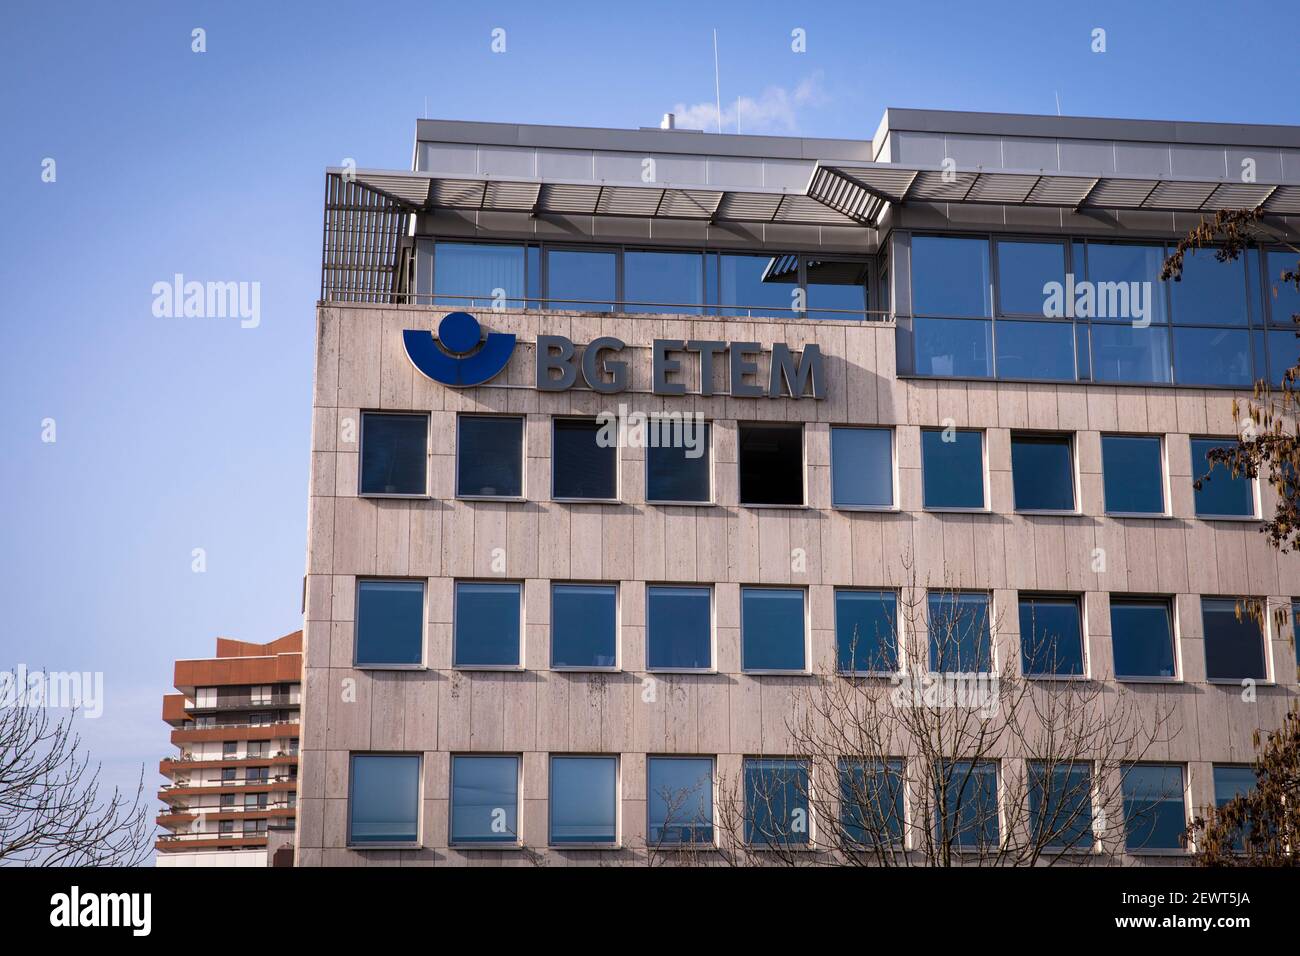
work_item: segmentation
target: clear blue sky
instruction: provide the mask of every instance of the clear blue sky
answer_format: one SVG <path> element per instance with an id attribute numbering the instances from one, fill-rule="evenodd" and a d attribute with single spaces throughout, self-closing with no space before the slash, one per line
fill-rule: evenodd
<path id="1" fill-rule="evenodd" d="M 408 168 L 416 117 L 429 117 L 624 127 L 655 124 L 668 109 L 695 116 L 715 98 L 711 30 L 718 27 L 723 103 L 749 97 L 744 130 L 870 138 L 886 106 L 1040 113 L 1079 115 L 1298 124 L 1296 66 L 1300 59 L 1293 2 L 943 3 L 447 3 L 61 2 L 8 2 L 0 32 L 0 165 L 5 191 L 0 227 L 0 420 L 5 444 L 0 479 L 0 666 L 105 671 L 106 713 L 83 726 L 111 781 L 125 781 L 145 763 L 148 789 L 157 789 L 156 761 L 170 750 L 159 712 L 175 658 L 210 655 L 218 634 L 262 642 L 297 628 L 304 555 L 314 310 L 318 290 L 323 168 L 353 156 L 361 166 Z M 242 330 L 234 320 L 153 318 L 151 286 L 179 272 L 192 279 L 261 282 L 261 325 Z M 194 27 L 207 31 L 207 53 L 190 52 Z M 191 573 L 191 551 L 206 549 L 207 573 Z M 490 52 L 491 30 L 506 29 L 506 53 Z M 1094 27 L 1106 29 L 1106 53 L 1089 50 Z M 806 30 L 807 53 L 790 52 L 794 28 Z M 56 419 L 57 442 L 40 441 L 44 418 Z M 45 157 L 57 162 L 57 182 L 40 181 Z M 1215 68 L 1225 48 L 1245 61 Z"/>

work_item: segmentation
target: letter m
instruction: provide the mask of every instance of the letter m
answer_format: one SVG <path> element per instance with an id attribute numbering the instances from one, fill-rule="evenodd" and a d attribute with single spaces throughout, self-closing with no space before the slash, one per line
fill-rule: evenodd
<path id="1" fill-rule="evenodd" d="M 806 344 L 797 361 L 786 343 L 775 343 L 771 352 L 771 367 L 768 397 L 780 397 L 784 393 L 796 398 L 803 398 L 810 384 L 813 399 L 824 399 L 826 394 L 822 355 L 817 344 Z"/>

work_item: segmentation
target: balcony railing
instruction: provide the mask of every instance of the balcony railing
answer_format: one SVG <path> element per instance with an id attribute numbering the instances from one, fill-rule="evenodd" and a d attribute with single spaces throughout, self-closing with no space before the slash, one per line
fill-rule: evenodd
<path id="1" fill-rule="evenodd" d="M 218 697 L 213 701 L 200 703 L 196 702 L 186 703 L 186 710 L 201 710 L 285 706 L 297 706 L 300 702 L 300 698 L 293 695 L 281 694 L 267 696 L 253 697 L 249 695 L 239 696 Z"/>

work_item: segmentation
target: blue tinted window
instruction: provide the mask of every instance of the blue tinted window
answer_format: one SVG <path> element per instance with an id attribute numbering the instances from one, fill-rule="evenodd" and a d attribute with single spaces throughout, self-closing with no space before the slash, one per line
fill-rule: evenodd
<path id="1" fill-rule="evenodd" d="M 925 508 L 967 508 L 978 509 L 984 507 L 984 468 L 981 431 L 967 430 L 922 429 L 923 501 Z"/>
<path id="2" fill-rule="evenodd" d="M 1087 243 L 1088 277 L 1095 295 L 1090 309 L 1092 320 L 1130 323 L 1147 319 L 1152 323 L 1164 323 L 1166 319 L 1164 284 L 1159 280 L 1164 258 L 1164 248 L 1157 245 Z M 1076 294 L 1076 314 L 1083 314 L 1087 307 L 1079 308 Z"/>
<path id="3" fill-rule="evenodd" d="M 1246 327 L 1247 313 L 1244 259 L 1222 263 L 1216 260 L 1214 249 L 1188 250 L 1184 257 L 1181 280 L 1167 283 L 1171 292 L 1173 322 L 1185 325 L 1230 325 Z"/>
<path id="4" fill-rule="evenodd" d="M 570 311 L 612 311 L 617 296 L 616 285 L 617 255 L 614 251 L 553 250 L 546 252 L 549 308 Z"/>
<path id="5" fill-rule="evenodd" d="M 360 494 L 385 494 L 424 495 L 428 491 L 426 482 L 428 418 L 424 415 L 362 413 L 362 428 Z"/>
<path id="6" fill-rule="evenodd" d="M 1188 385 L 1231 385 L 1248 386 L 1253 383 L 1251 365 L 1249 335 L 1245 330 L 1179 328 L 1174 331 L 1174 364 L 1178 383 Z"/>
<path id="7" fill-rule="evenodd" d="M 1111 624 L 1115 674 L 1117 678 L 1173 678 L 1175 674 L 1175 660 L 1169 603 L 1161 601 L 1124 600 L 1112 595 L 1111 604 Z"/>
<path id="8" fill-rule="evenodd" d="M 1125 820 L 1126 850 L 1175 850 L 1183 848 L 1182 839 L 1186 825 L 1182 768 L 1178 765 L 1156 764 L 1134 764 L 1123 769 L 1122 788 Z"/>
<path id="9" fill-rule="evenodd" d="M 648 839 L 651 846 L 713 842 L 713 760 L 709 758 L 687 757 L 648 757 L 647 762 Z"/>
<path id="10" fill-rule="evenodd" d="M 1165 510 L 1161 439 L 1156 436 L 1130 436 L 1108 435 L 1102 437 L 1102 450 L 1105 504 L 1106 512 L 1116 514 L 1162 514 Z"/>
<path id="11" fill-rule="evenodd" d="M 624 297 L 628 303 L 624 310 L 630 313 L 644 312 L 678 314 L 700 313 L 703 291 L 703 257 L 700 253 L 672 252 L 629 251 L 624 254 Z"/>
<path id="12" fill-rule="evenodd" d="M 1090 766 L 1074 764 L 1049 765 L 1037 761 L 1029 763 L 1029 807 L 1032 838 L 1035 844 L 1053 848 L 1080 849 L 1091 848 L 1093 844 L 1092 821 L 1092 775 Z"/>
<path id="13" fill-rule="evenodd" d="M 1155 383 L 1170 383 L 1171 375 L 1168 330 L 1161 327 L 1138 328 L 1125 324 L 1108 325 L 1094 323 L 1091 327 L 1093 377 L 1100 382 Z"/>
<path id="14" fill-rule="evenodd" d="M 1061 436 L 1012 435 L 1011 450 L 1015 506 L 1018 511 L 1074 511 L 1074 479 L 1070 438 Z"/>
<path id="15" fill-rule="evenodd" d="M 552 586 L 551 607 L 551 642 L 553 667 L 614 667 L 616 663 L 616 616 L 617 591 L 614 586 L 598 585 L 558 584 Z"/>
<path id="16" fill-rule="evenodd" d="M 356 614 L 355 663 L 360 666 L 417 665 L 423 661 L 424 627 L 424 583 L 416 581 L 363 580 L 358 582 Z"/>
<path id="17" fill-rule="evenodd" d="M 646 447 L 646 501 L 683 502 L 707 502 L 711 500 L 710 424 L 687 417 L 674 421 L 663 419 L 651 419 L 650 428 L 654 429 L 658 420 L 659 447 Z"/>
<path id="18" fill-rule="evenodd" d="M 1083 674 L 1083 651 L 1079 602 L 1072 598 L 1034 597 L 1021 597 L 1019 603 L 1019 618 L 1023 673 L 1032 676 L 1078 676 Z"/>
<path id="19" fill-rule="evenodd" d="M 893 473 L 892 430 L 884 428 L 831 427 L 831 455 L 833 504 L 838 507 L 869 506 L 888 507 L 893 505 Z"/>
<path id="20" fill-rule="evenodd" d="M 962 673 L 987 672 L 992 670 L 992 648 L 989 613 L 989 598 L 987 594 L 972 593 L 931 592 L 928 596 L 928 631 L 931 670 L 941 673 Z"/>
<path id="21" fill-rule="evenodd" d="M 457 494 L 461 496 L 485 496 L 520 497 L 523 490 L 523 419 L 515 417 L 461 416 L 458 421 L 457 466 Z"/>
<path id="22" fill-rule="evenodd" d="M 803 670 L 805 666 L 805 636 L 804 591 L 800 589 L 770 588 L 742 588 L 742 635 L 742 666 L 744 670 Z"/>
<path id="23" fill-rule="evenodd" d="M 1191 464 L 1193 481 L 1201 480 L 1201 487 L 1194 490 L 1195 508 L 1197 516 L 1253 516 L 1255 512 L 1253 479 L 1243 475 L 1233 476 L 1227 465 L 1220 463 L 1211 464 L 1207 457 L 1210 451 L 1223 447 L 1231 447 L 1233 441 L 1220 439 L 1191 439 Z"/>
<path id="24" fill-rule="evenodd" d="M 986 239 L 927 236 L 915 236 L 912 240 L 911 260 L 913 314 L 950 317 L 991 315 L 989 253 L 989 245 Z"/>
<path id="25" fill-rule="evenodd" d="M 990 377 L 992 373 L 992 323 L 988 321 L 952 319 L 918 318 L 912 321 L 917 374 L 927 376 L 956 377 Z"/>
<path id="26" fill-rule="evenodd" d="M 745 842 L 751 845 L 780 844 L 807 844 L 810 838 L 809 779 L 808 763 L 800 760 L 745 758 L 743 771 L 745 795 Z"/>
<path id="27" fill-rule="evenodd" d="M 573 757 L 554 756 L 550 765 L 550 844 L 614 844 L 617 840 L 617 758 L 610 756 Z"/>
<path id="28" fill-rule="evenodd" d="M 1045 315 L 1047 294 L 1043 288 L 1050 282 L 1060 283 L 1064 295 L 1065 271 L 1065 253 L 1063 243 L 1012 241 L 1003 240 L 997 242 L 999 315 Z"/>
<path id="29" fill-rule="evenodd" d="M 1273 250 L 1268 252 L 1265 261 L 1265 298 L 1269 301 L 1270 319 L 1273 324 L 1289 326 L 1294 325 L 1293 316 L 1300 312 L 1300 291 L 1293 282 L 1283 282 L 1281 278 L 1284 272 L 1297 272 L 1297 257 L 1294 252 Z"/>
<path id="30" fill-rule="evenodd" d="M 524 306 L 525 284 L 525 251 L 522 245 L 438 242 L 434 246 L 434 284 L 435 304 L 457 309 L 490 308 L 496 301 L 503 301 L 507 308 L 520 308 Z M 504 299 L 497 299 L 498 289 Z"/>
<path id="31" fill-rule="evenodd" d="M 799 287 L 799 258 L 794 255 L 762 256 L 724 253 L 719 256 L 719 290 L 720 314 L 727 316 L 777 316 L 790 314 L 795 303 L 794 294 Z"/>
<path id="32" fill-rule="evenodd" d="M 655 586 L 647 588 L 647 669 L 708 669 L 712 666 L 711 653 L 712 640 L 711 591 L 706 587 L 686 587 Z"/>
<path id="33" fill-rule="evenodd" d="M 996 328 L 997 354 L 997 375 L 1003 379 L 1022 379 L 1070 381 L 1075 380 L 1075 338 L 1073 326 L 1069 321 L 1014 321 L 1000 320 Z"/>
<path id="34" fill-rule="evenodd" d="M 1203 632 L 1207 679 L 1236 681 L 1246 679 L 1264 680 L 1267 676 L 1262 632 L 1259 622 L 1253 619 L 1249 611 L 1250 605 L 1244 601 L 1239 611 L 1238 602 L 1232 599 L 1202 598 Z"/>
<path id="35" fill-rule="evenodd" d="M 1268 336 L 1269 376 L 1270 383 L 1276 387 L 1280 387 L 1288 370 L 1300 364 L 1300 343 L 1295 332 L 1289 331 L 1269 331 Z"/>
<path id="36" fill-rule="evenodd" d="M 451 826 L 450 843 L 455 844 L 510 844 L 518 842 L 518 758 L 514 756 L 477 756 L 453 756 L 451 768 Z"/>
<path id="37" fill-rule="evenodd" d="M 897 649 L 897 594 L 892 591 L 866 590 L 835 590 L 835 619 L 837 646 L 837 667 L 843 673 L 859 673 L 874 672 L 891 673 L 898 670 Z"/>
<path id="38" fill-rule="evenodd" d="M 939 777 L 936 781 L 936 842 L 965 849 L 989 849 L 997 846 L 999 839 L 999 812 L 997 786 L 997 766 L 992 761 L 939 763 Z"/>
<path id="39" fill-rule="evenodd" d="M 826 260 L 806 258 L 806 267 L 808 317 L 841 320 L 855 320 L 864 318 L 866 307 L 866 287 L 868 272 L 868 263 L 860 261 Z"/>
<path id="40" fill-rule="evenodd" d="M 460 582 L 455 585 L 454 632 L 454 665 L 459 666 L 518 666 L 520 662 L 520 585 L 512 583 L 488 583 Z"/>
<path id="41" fill-rule="evenodd" d="M 1213 769 L 1216 808 L 1221 808 L 1237 797 L 1250 794 L 1255 788 L 1257 780 L 1254 770 L 1248 766 L 1227 766 L 1215 765 Z M 1233 836 L 1233 847 L 1239 852 L 1244 850 L 1245 840 L 1250 832 L 1249 824 L 1244 822 Z"/>
<path id="42" fill-rule="evenodd" d="M 600 499 L 611 500 L 617 498 L 617 440 L 606 441 L 601 425 L 597 420 L 556 418 L 553 422 L 553 442 L 552 455 L 553 480 L 552 497 L 556 499 Z"/>
<path id="43" fill-rule="evenodd" d="M 841 760 L 839 766 L 841 827 L 847 841 L 864 846 L 901 843 L 904 823 L 904 760 L 879 761 Z"/>
<path id="44" fill-rule="evenodd" d="M 420 757 L 416 755 L 356 754 L 350 758 L 349 844 L 378 843 L 415 843 L 418 839 L 420 772 Z"/>

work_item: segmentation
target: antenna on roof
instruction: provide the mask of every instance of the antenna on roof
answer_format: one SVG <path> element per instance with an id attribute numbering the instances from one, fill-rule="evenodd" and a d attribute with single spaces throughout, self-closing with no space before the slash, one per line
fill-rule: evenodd
<path id="1" fill-rule="evenodd" d="M 720 78 L 717 41 L 717 31 L 715 27 L 713 30 L 713 48 L 715 64 L 715 94 L 717 114 L 718 132 L 722 134 L 722 118 L 720 94 Z"/>
<path id="2" fill-rule="evenodd" d="M 1058 117 L 1061 116 L 1061 108 L 1060 104 L 1059 91 L 1055 91 L 1056 109 Z"/>

